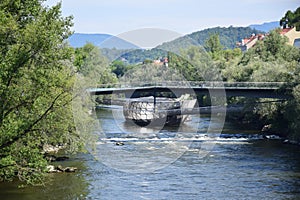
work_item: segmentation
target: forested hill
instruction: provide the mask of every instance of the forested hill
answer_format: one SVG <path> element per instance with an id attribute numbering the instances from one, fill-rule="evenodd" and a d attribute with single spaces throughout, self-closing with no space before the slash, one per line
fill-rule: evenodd
<path id="1" fill-rule="evenodd" d="M 114 60 L 121 57 L 126 60 L 130 64 L 143 62 L 145 60 L 152 60 L 167 56 L 166 55 L 166 51 L 170 51 L 175 52 L 182 48 L 186 48 L 192 45 L 199 45 L 203 46 L 208 38 L 213 34 L 218 34 L 220 39 L 221 44 L 227 49 L 231 49 L 235 48 L 237 42 L 241 41 L 241 39 L 251 36 L 253 34 L 263 33 L 262 31 L 258 31 L 249 27 L 231 27 L 233 26 L 225 28 L 219 27 L 211 28 L 195 32 L 181 37 L 169 42 L 162 44 L 155 48 L 148 50 L 137 49 L 137 47 L 123 40 L 116 38 L 116 41 L 110 39 L 109 44 L 117 44 L 113 46 L 100 45 L 100 43 L 111 37 L 113 37 L 109 35 L 97 34 L 93 35 L 89 34 L 75 34 L 71 37 L 70 42 L 71 45 L 77 47 L 83 46 L 85 42 L 89 42 L 94 44 L 94 45 L 102 48 L 102 53 L 111 60 Z"/>
<path id="2" fill-rule="evenodd" d="M 132 49 L 127 51 L 119 49 L 102 48 L 102 53 L 111 60 L 121 57 L 127 60 L 130 64 L 143 62 L 145 60 L 152 60 L 160 58 L 167 56 L 167 51 L 177 52 L 181 49 L 186 49 L 192 45 L 203 46 L 208 38 L 209 39 L 210 35 L 218 33 L 221 44 L 227 49 L 232 49 L 236 47 L 236 42 L 242 41 L 241 39 L 249 37 L 253 33 L 257 34 L 259 33 L 264 33 L 248 27 L 231 27 L 225 28 L 218 27 L 214 28 L 211 28 L 200 31 L 195 32 L 188 35 L 183 36 L 172 41 L 164 43 L 160 45 L 155 48 L 148 50 L 136 49 L 130 48 Z"/>
<path id="3" fill-rule="evenodd" d="M 183 48 L 192 44 L 195 45 L 204 45 L 206 40 L 213 34 L 218 34 L 220 39 L 221 44 L 225 47 L 223 48 L 231 49 L 235 48 L 236 44 L 236 42 L 241 41 L 241 39 L 248 37 L 252 34 L 255 33 L 253 34 L 263 33 L 262 31 L 258 31 L 249 27 L 233 27 L 231 26 L 227 28 L 223 27 L 220 27 L 210 28 L 192 33 L 179 38 L 174 40 L 170 42 L 164 43 L 163 44 L 158 46 L 157 48 L 166 49 L 178 49 L 176 48 L 181 47 Z"/>

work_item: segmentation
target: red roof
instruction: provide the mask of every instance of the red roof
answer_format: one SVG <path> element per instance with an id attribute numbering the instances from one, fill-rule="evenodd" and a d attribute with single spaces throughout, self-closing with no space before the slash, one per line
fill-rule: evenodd
<path id="1" fill-rule="evenodd" d="M 284 28 L 286 29 L 281 29 L 280 34 L 284 35 L 288 32 L 294 28 Z"/>
<path id="2" fill-rule="evenodd" d="M 256 37 L 254 34 L 253 36 L 252 36 L 249 38 L 244 38 L 243 40 L 245 45 L 246 44 L 247 44 L 254 40 Z"/>

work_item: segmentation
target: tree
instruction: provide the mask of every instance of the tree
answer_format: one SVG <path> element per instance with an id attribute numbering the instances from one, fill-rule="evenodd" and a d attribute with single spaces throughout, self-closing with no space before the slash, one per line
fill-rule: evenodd
<path id="1" fill-rule="evenodd" d="M 282 28 L 292 27 L 296 27 L 296 30 L 299 31 L 300 31 L 300 7 L 298 7 L 294 12 L 290 11 L 290 10 L 286 12 L 285 16 L 280 20 L 280 26 L 284 27 Z"/>
<path id="2" fill-rule="evenodd" d="M 186 80 L 190 81 L 194 81 L 198 75 L 196 75 L 197 71 L 193 66 L 188 60 L 188 59 L 177 54 L 170 52 L 168 54 L 169 67 L 174 69 L 178 71 Z M 197 77 L 201 80 L 203 80 L 203 78 L 200 79 L 200 77 Z"/>
<path id="3" fill-rule="evenodd" d="M 222 46 L 220 42 L 219 35 L 217 34 L 214 34 L 210 35 L 209 39 L 205 41 L 205 43 L 204 47 L 207 51 L 211 53 L 213 59 L 215 59 L 219 57 L 224 47 Z"/>
<path id="4" fill-rule="evenodd" d="M 242 54 L 242 52 L 240 48 L 236 48 L 232 50 L 231 49 L 227 49 L 223 51 L 223 55 L 226 61 L 227 62 L 232 60 L 236 58 L 236 57 L 240 57 Z"/>
<path id="5" fill-rule="evenodd" d="M 127 71 L 126 66 L 124 62 L 120 60 L 115 60 L 117 61 L 112 62 L 111 66 L 110 66 L 113 73 L 115 73 L 117 77 L 119 77 L 123 76 L 126 72 Z"/>
<path id="6" fill-rule="evenodd" d="M 271 54 L 268 55 L 273 55 L 277 60 L 280 56 L 280 54 L 282 50 L 286 44 L 287 42 L 287 38 L 286 37 L 282 37 L 279 32 L 281 31 L 278 29 L 274 29 L 276 30 L 271 31 L 269 35 L 265 38 L 264 43 L 265 51 Z"/>
<path id="7" fill-rule="evenodd" d="M 72 94 L 75 71 L 70 60 L 73 52 L 64 42 L 71 33 L 72 17 L 62 17 L 60 4 L 50 8 L 43 6 L 43 0 L 24 0 L 20 1 L 2 0 L 0 6 L 0 95 L 0 180 L 11 180 L 17 177 L 21 180 L 31 184 L 41 181 L 46 168 L 47 162 L 42 152 L 44 144 L 63 145 L 74 151 L 81 149 L 83 145 L 82 137 L 75 130 L 70 102 L 74 99 Z"/>
<path id="8" fill-rule="evenodd" d="M 209 81 L 220 80 L 219 73 L 219 71 L 216 67 L 211 59 L 210 55 L 201 47 L 197 46 L 192 46 L 187 49 L 185 49 L 181 50 L 180 54 L 177 54 L 169 52 L 169 67 L 176 69 L 180 74 L 184 76 L 186 80 L 191 81 L 205 81 L 203 80 Z"/>
<path id="9" fill-rule="evenodd" d="M 125 74 L 130 70 L 134 68 L 136 66 L 134 65 L 130 65 L 121 60 L 116 60 L 112 62 L 110 66 L 112 72 L 119 78 L 123 76 Z M 153 62 L 152 60 L 151 63 Z M 144 63 L 145 65 L 145 62 Z"/>
<path id="10" fill-rule="evenodd" d="M 86 45 L 81 48 L 77 48 L 75 51 L 75 56 L 74 65 L 76 66 L 77 70 L 78 73 L 84 76 L 86 80 L 89 79 L 87 80 L 93 81 L 92 86 L 95 86 L 95 84 L 99 84 L 112 83 L 116 82 L 116 77 L 112 72 L 110 67 L 109 66 L 109 62 L 107 58 L 101 54 L 101 52 L 99 48 L 90 43 L 87 43 Z"/>

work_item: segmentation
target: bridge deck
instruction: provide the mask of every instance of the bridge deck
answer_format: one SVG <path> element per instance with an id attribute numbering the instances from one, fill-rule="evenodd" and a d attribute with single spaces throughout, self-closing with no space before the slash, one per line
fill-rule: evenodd
<path id="1" fill-rule="evenodd" d="M 119 85 L 119 87 L 105 88 L 105 86 L 94 88 L 89 89 L 88 92 L 92 95 L 97 95 L 118 94 L 122 93 L 126 96 L 132 98 L 147 96 L 157 96 L 157 94 L 164 92 L 171 92 L 177 96 L 184 94 L 192 94 L 216 96 L 241 96 L 257 98 L 266 98 L 287 99 L 291 98 L 290 89 L 283 89 L 284 83 L 273 82 L 261 83 L 240 83 L 242 82 L 236 83 L 208 82 L 189 82 L 187 83 L 178 83 L 177 85 L 164 83 L 146 84 L 141 85 L 143 86 L 136 86 L 133 84 L 131 88 L 129 85 Z"/>

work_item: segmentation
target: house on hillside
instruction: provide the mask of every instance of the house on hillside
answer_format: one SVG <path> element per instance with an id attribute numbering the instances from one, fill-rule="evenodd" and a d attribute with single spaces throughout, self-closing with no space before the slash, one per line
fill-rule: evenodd
<path id="1" fill-rule="evenodd" d="M 281 29 L 280 34 L 286 36 L 288 39 L 288 44 L 291 45 L 295 46 L 299 48 L 300 48 L 300 31 L 296 31 L 296 28 L 294 27 L 292 28 L 287 28 Z M 241 49 L 242 51 L 246 51 L 251 48 L 255 45 L 257 41 L 262 40 L 269 35 L 267 34 L 257 34 L 259 35 L 252 34 L 251 37 L 243 39 L 242 40 L 241 42 L 237 43 L 237 47 Z"/>
<path id="2" fill-rule="evenodd" d="M 153 60 L 153 64 L 160 66 L 164 66 L 163 65 L 167 67 L 168 67 L 168 59 L 166 56 L 165 58 L 161 58 L 157 60 Z"/>
<path id="3" fill-rule="evenodd" d="M 300 31 L 296 31 L 296 28 L 294 27 L 290 28 L 286 28 L 281 30 L 280 34 L 286 36 L 288 39 L 288 44 L 291 45 L 295 46 L 300 47 L 299 45 L 300 41 Z"/>
<path id="4" fill-rule="evenodd" d="M 266 35 L 264 34 L 256 34 L 258 35 L 252 34 L 251 37 L 242 39 L 243 40 L 239 43 L 237 43 L 237 45 L 242 51 L 246 51 L 251 48 L 255 45 L 257 41 L 262 40 L 263 40 Z"/>

